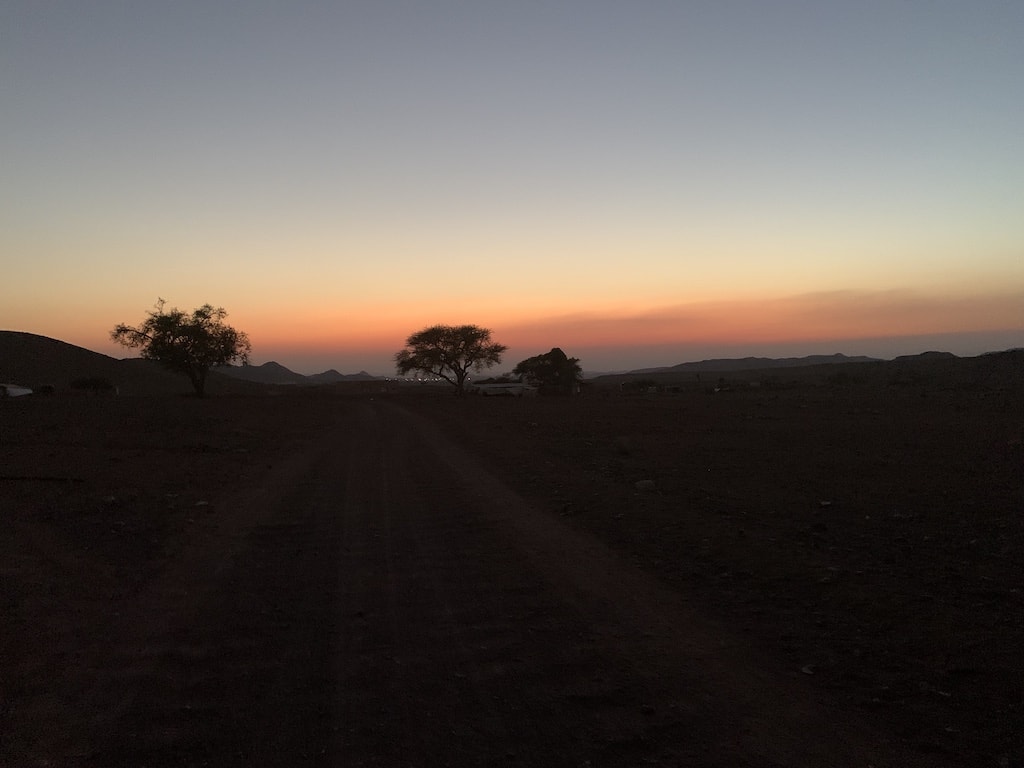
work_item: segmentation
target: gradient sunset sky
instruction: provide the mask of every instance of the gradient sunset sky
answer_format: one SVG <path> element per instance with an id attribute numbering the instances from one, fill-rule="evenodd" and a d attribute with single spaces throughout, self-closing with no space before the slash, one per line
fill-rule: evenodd
<path id="1" fill-rule="evenodd" d="M 140 323 L 159 297 L 182 309 L 218 304 L 253 341 L 253 363 L 276 360 L 296 371 L 394 372 L 392 357 L 410 333 L 436 323 L 485 325 L 510 349 L 499 371 L 558 345 L 590 371 L 666 365 L 710 357 L 783 356 L 838 352 L 888 357 L 939 348 L 968 356 L 1024 343 L 1024 2 L 708 0 L 537 2 L 344 2 L 61 2 L 9 0 L 0 5 L 0 328 L 42 334 L 118 357 L 134 355 L 108 341 L 115 323 Z"/>

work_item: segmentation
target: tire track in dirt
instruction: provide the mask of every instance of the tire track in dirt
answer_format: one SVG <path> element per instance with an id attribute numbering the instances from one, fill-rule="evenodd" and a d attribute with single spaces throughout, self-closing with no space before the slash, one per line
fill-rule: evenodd
<path id="1" fill-rule="evenodd" d="M 331 660 L 333 628 L 321 624 L 333 620 L 336 597 L 336 519 L 316 493 L 322 486 L 324 455 L 329 446 L 314 442 L 275 460 L 253 483 L 247 475 L 226 484 L 223 495 L 210 499 L 213 512 L 195 522 L 189 545 L 138 592 L 111 606 L 107 619 L 82 626 L 74 656 L 51 659 L 47 698 L 32 700 L 8 722 L 20 745 L 17 752 L 0 752 L 0 764 L 81 766 L 280 765 L 313 764 L 312 744 L 323 743 L 328 707 L 323 698 L 323 669 Z"/>
<path id="2" fill-rule="evenodd" d="M 341 400 L 319 434 L 249 491 L 219 499 L 220 524 L 123 609 L 62 674 L 64 728 L 25 765 L 481 766 L 485 765 L 902 766 L 941 764 L 906 751 L 877 724 L 866 723 L 784 672 L 764 666 L 757 652 L 692 610 L 683 596 L 619 559 L 602 543 L 532 508 L 426 420 L 392 402 Z"/>
<path id="3" fill-rule="evenodd" d="M 869 724 L 784 671 L 765 667 L 755 651 L 717 625 L 696 615 L 683 596 L 617 559 L 605 545 L 529 507 L 462 450 L 436 433 L 426 421 L 393 405 L 379 403 L 361 416 L 364 443 L 350 455 L 343 524 L 338 735 L 328 764 L 365 765 L 490 764 L 638 765 L 937 765 L 936 756 L 917 755 L 886 734 L 882 724 Z"/>
<path id="4" fill-rule="evenodd" d="M 409 431 L 409 415 L 385 408 L 366 416 L 368 443 L 352 453 L 343 521 L 341 579 L 343 632 L 339 653 L 344 667 L 339 682 L 339 735 L 334 762 L 349 765 L 436 764 L 475 765 L 520 758 L 528 764 L 558 755 L 571 760 L 583 747 L 561 728 L 552 729 L 555 699 L 546 688 L 570 669 L 575 651 L 558 641 L 559 635 L 575 636 L 586 629 L 547 598 L 546 584 L 524 571 L 517 552 L 509 549 L 482 519 L 478 502 L 467 503 L 455 478 L 449 477 L 417 433 Z M 543 658 L 529 648 L 536 641 L 544 645 Z"/>

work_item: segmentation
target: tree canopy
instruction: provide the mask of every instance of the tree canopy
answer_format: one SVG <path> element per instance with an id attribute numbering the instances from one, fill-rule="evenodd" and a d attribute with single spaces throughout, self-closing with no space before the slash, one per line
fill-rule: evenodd
<path id="1" fill-rule="evenodd" d="M 582 378 L 582 371 L 577 358 L 570 358 L 557 346 L 547 353 L 531 357 L 518 363 L 513 371 L 514 374 L 525 378 L 529 383 L 537 385 L 543 391 L 565 394 L 570 394 L 574 392 L 578 383 Z"/>
<path id="2" fill-rule="evenodd" d="M 146 319 L 137 327 L 119 324 L 111 331 L 111 338 L 123 346 L 140 349 L 141 357 L 156 361 L 167 369 L 187 375 L 198 397 L 204 397 L 207 377 L 211 368 L 236 362 L 248 362 L 251 345 L 247 335 L 224 322 L 228 312 L 206 303 L 189 314 L 176 308 L 165 311 L 165 301 L 159 298 L 155 311 L 150 311 Z"/>
<path id="3" fill-rule="evenodd" d="M 403 375 L 415 370 L 438 376 L 455 386 L 457 395 L 464 395 L 466 379 L 470 370 L 481 371 L 500 362 L 507 347 L 491 340 L 491 330 L 474 325 L 434 325 L 410 335 L 406 340 L 406 347 L 394 355 L 397 371 Z"/>

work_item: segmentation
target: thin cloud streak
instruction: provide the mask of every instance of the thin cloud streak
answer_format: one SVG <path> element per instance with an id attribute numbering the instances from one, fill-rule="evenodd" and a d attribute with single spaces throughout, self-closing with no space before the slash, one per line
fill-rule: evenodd
<path id="1" fill-rule="evenodd" d="M 887 358 L 937 349 L 967 356 L 1024 345 L 1024 292 L 966 296 L 930 295 L 908 291 L 841 291 L 813 292 L 777 298 L 685 303 L 648 310 L 607 314 L 585 312 L 553 316 L 501 327 L 500 338 L 510 346 L 510 360 L 517 360 L 557 346 L 582 359 L 584 370 L 621 370 L 672 365 L 699 359 L 754 356 L 783 357 L 839 353 Z"/>
<path id="2" fill-rule="evenodd" d="M 902 336 L 1018 329 L 1024 317 L 1024 293 L 966 296 L 932 296 L 905 291 L 850 291 L 815 292 L 780 298 L 687 303 L 645 311 L 611 314 L 583 312 L 551 317 L 505 326 L 504 336 L 516 344 L 542 344 L 564 338 L 564 343 L 587 346 L 648 345 L 678 342 L 735 344 Z"/>

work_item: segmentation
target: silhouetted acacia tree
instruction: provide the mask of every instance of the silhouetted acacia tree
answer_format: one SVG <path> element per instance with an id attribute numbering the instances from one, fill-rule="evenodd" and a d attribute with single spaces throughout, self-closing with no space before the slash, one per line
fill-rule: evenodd
<path id="1" fill-rule="evenodd" d="M 153 360 L 172 371 L 187 374 L 197 395 L 203 398 L 208 373 L 212 367 L 229 364 L 236 361 L 248 362 L 251 345 L 247 335 L 224 323 L 227 311 L 205 304 L 189 314 L 175 308 L 165 311 L 165 301 L 159 298 L 155 311 L 151 311 L 138 328 L 119 323 L 111 332 L 111 339 L 127 347 L 140 349 L 142 358 Z"/>
<path id="2" fill-rule="evenodd" d="M 573 394 L 582 378 L 582 371 L 577 358 L 570 358 L 557 346 L 547 353 L 531 357 L 518 363 L 512 373 L 522 377 L 530 383 L 538 386 L 542 392 L 550 392 L 562 394 Z"/>
<path id="3" fill-rule="evenodd" d="M 457 395 L 463 395 L 465 382 L 470 370 L 480 371 L 499 362 L 507 347 L 491 340 L 491 330 L 474 325 L 451 326 L 447 325 L 434 325 L 410 335 L 405 342 L 406 347 L 395 355 L 397 371 L 403 375 L 415 370 L 439 376 L 455 386 Z"/>

